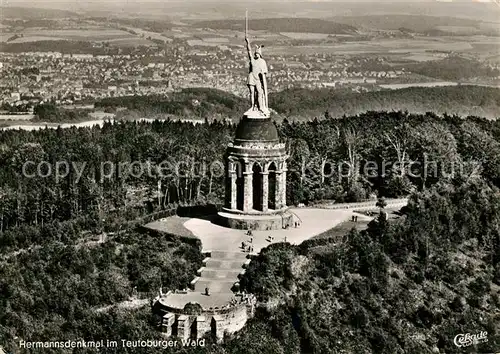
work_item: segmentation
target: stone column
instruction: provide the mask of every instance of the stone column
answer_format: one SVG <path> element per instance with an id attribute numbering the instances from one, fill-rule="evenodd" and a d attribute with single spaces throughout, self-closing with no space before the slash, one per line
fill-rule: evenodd
<path id="1" fill-rule="evenodd" d="M 181 315 L 178 319 L 178 336 L 182 339 L 187 340 L 190 336 L 190 325 L 189 316 L 185 315 Z"/>
<path id="2" fill-rule="evenodd" d="M 174 325 L 175 321 L 175 315 L 172 313 L 168 313 L 164 315 L 162 319 L 162 330 L 164 334 L 168 337 L 170 337 L 172 334 L 172 326 Z"/>
<path id="3" fill-rule="evenodd" d="M 249 163 L 245 163 L 244 182 L 244 194 L 243 211 L 246 212 L 250 211 L 253 207 L 253 172 L 251 168 Z"/>
<path id="4" fill-rule="evenodd" d="M 269 189 L 269 172 L 262 172 L 262 189 L 263 193 L 262 198 L 262 211 L 264 212 L 268 212 Z"/>
<path id="5" fill-rule="evenodd" d="M 215 321 L 215 332 L 216 342 L 221 344 L 224 338 L 224 330 L 225 330 L 224 326 L 224 322 L 222 316 L 218 315 L 214 315 L 213 317 L 213 321 Z"/>
<path id="6" fill-rule="evenodd" d="M 282 172 L 281 170 L 277 170 L 276 173 L 276 177 L 275 194 L 274 199 L 275 197 L 275 209 L 277 210 L 281 209 L 281 205 L 282 187 Z"/>
<path id="7" fill-rule="evenodd" d="M 237 173 L 234 169 L 230 171 L 230 209 L 232 210 L 236 210 L 237 208 Z"/>
<path id="8" fill-rule="evenodd" d="M 197 316 L 196 320 L 197 322 L 197 339 L 199 339 L 203 338 L 206 333 L 210 332 L 210 323 L 205 316 Z"/>
<path id="9" fill-rule="evenodd" d="M 286 162 L 283 163 L 282 182 L 282 188 L 281 203 L 281 207 L 286 207 L 286 190 L 287 192 L 286 184 L 287 166 Z"/>

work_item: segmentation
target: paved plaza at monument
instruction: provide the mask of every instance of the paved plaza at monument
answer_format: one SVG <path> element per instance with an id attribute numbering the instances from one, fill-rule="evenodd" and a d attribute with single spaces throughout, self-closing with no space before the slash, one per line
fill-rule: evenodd
<path id="1" fill-rule="evenodd" d="M 267 231 L 253 231 L 250 237 L 246 231 L 222 227 L 206 219 L 191 218 L 184 222 L 183 226 L 202 242 L 202 251 L 211 255 L 205 261 L 205 265 L 201 270 L 199 276 L 194 279 L 193 289 L 186 292 L 169 294 L 160 300 L 165 306 L 182 309 L 188 303 L 199 303 L 204 309 L 215 308 L 221 308 L 227 305 L 234 298 L 234 294 L 231 290 L 233 286 L 238 280 L 238 275 L 244 271 L 244 265 L 250 261 L 247 257 L 248 249 L 242 249 L 242 243 L 248 246 L 253 246 L 253 254 L 257 254 L 264 248 L 275 243 L 287 242 L 296 245 L 323 233 L 346 221 L 351 219 L 352 215 L 357 215 L 360 220 L 371 220 L 371 218 L 360 214 L 356 214 L 351 210 L 341 210 L 305 208 L 290 209 L 294 215 L 294 220 L 301 224 L 298 228 L 293 227 L 286 229 Z M 207 287 L 210 291 L 210 297 L 203 294 Z"/>
<path id="2" fill-rule="evenodd" d="M 261 249 L 267 247 L 272 243 L 287 242 L 294 244 L 299 244 L 306 240 L 329 230 L 341 223 L 350 219 L 353 213 L 352 210 L 304 209 L 299 208 L 290 210 L 300 218 L 300 226 L 296 228 L 292 227 L 284 229 L 269 231 L 253 231 L 253 241 L 254 253 L 259 253 Z M 197 219 L 194 218 L 187 221 L 183 226 L 201 240 L 204 252 L 211 251 L 224 251 L 237 252 L 241 251 L 242 242 L 249 242 L 249 237 L 245 231 L 241 230 L 226 228 L 213 223 L 209 220 Z M 367 216 L 360 215 L 360 219 Z M 269 238 L 272 237 L 271 242 Z"/>

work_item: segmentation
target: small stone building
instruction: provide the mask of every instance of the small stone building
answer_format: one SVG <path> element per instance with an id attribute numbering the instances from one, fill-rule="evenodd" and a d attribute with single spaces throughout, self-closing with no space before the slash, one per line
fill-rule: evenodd
<path id="1" fill-rule="evenodd" d="M 203 338 L 207 335 L 211 335 L 217 342 L 222 342 L 225 335 L 230 335 L 242 329 L 249 318 L 253 317 L 255 309 L 256 300 L 253 295 L 236 296 L 238 300 L 224 306 L 205 309 L 201 309 L 199 313 L 195 314 L 191 313 L 186 313 L 184 309 L 180 309 L 168 306 L 165 301 L 160 300 L 155 303 L 153 307 L 153 312 L 159 315 L 161 331 L 167 337 L 173 337 L 185 340 L 190 339 L 194 340 Z"/>

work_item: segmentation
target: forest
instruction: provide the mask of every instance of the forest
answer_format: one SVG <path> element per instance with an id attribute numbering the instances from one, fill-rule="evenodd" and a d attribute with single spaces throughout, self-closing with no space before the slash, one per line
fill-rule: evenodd
<path id="1" fill-rule="evenodd" d="M 398 111 L 403 107 L 411 113 L 432 113 L 465 116 L 473 115 L 493 119 L 499 117 L 500 107 L 500 89 L 487 87 L 461 85 L 455 87 L 411 88 L 361 93 L 355 93 L 350 89 L 289 89 L 270 93 L 271 108 L 277 113 L 274 119 L 278 121 L 285 119 L 299 121 L 324 118 L 326 111 L 330 117 L 352 116 L 370 111 Z M 96 107 L 103 108 L 125 107 L 130 111 L 142 115 L 166 114 L 189 118 L 220 120 L 230 119 L 236 122 L 247 108 L 246 99 L 219 90 L 200 88 L 191 88 L 172 93 L 167 96 L 124 97 L 108 98 L 96 102 Z"/>
<path id="2" fill-rule="evenodd" d="M 465 116 L 472 115 L 494 119 L 499 116 L 500 98 L 500 89 L 487 87 L 460 85 L 461 86 L 437 87 L 415 87 L 397 90 L 385 90 L 358 94 L 345 90 L 323 89 L 318 90 L 296 89 L 285 90 L 270 96 L 272 102 L 272 108 L 289 119 L 302 120 L 306 117 L 321 117 L 326 110 L 331 117 L 338 117 L 355 115 L 370 111 L 397 111 L 403 108 L 412 113 L 421 113 L 432 112 L 436 114 L 443 114 Z"/>
<path id="3" fill-rule="evenodd" d="M 62 122 L 73 122 L 84 121 L 89 120 L 89 110 L 79 109 L 65 109 L 59 107 L 53 103 L 45 103 L 34 106 L 34 110 L 35 117 L 34 121 L 49 122 L 53 122 L 57 123 Z"/>
<path id="4" fill-rule="evenodd" d="M 500 73 L 499 69 L 493 69 L 487 66 L 483 65 L 480 61 L 467 59 L 457 56 L 450 56 L 450 57 L 431 63 L 425 63 L 411 64 L 407 65 L 408 69 L 415 73 L 420 74 L 424 76 L 446 80 L 456 80 L 471 79 L 479 77 L 498 77 Z"/>
<path id="5" fill-rule="evenodd" d="M 263 304 L 258 314 L 247 327 L 228 343 L 229 352 L 261 353 L 270 348 L 272 353 L 452 353 L 460 352 L 493 353 L 500 349 L 500 247 L 500 196 L 498 188 L 492 188 L 482 181 L 456 180 L 440 184 L 413 195 L 398 221 L 388 222 L 383 216 L 371 222 L 367 230 L 360 232 L 353 230 L 341 240 L 329 238 L 307 241 L 298 247 L 285 244 L 274 245 L 264 250 L 250 266 L 241 283 L 247 291 L 258 295 Z M 453 337 L 461 333 L 478 333 L 487 331 L 489 341 L 464 348 L 456 348 Z"/>
<path id="6" fill-rule="evenodd" d="M 334 17 L 332 20 L 339 23 L 344 23 L 352 26 L 388 30 L 397 30 L 404 27 L 414 32 L 421 33 L 444 26 L 457 26 L 479 28 L 481 23 L 480 21 L 470 19 L 453 17 L 416 15 L 392 14 L 388 15 L 374 14 L 361 16 L 342 16 Z"/>
<path id="7" fill-rule="evenodd" d="M 320 33 L 331 34 L 354 34 L 357 32 L 357 28 L 349 25 L 336 23 L 334 22 L 320 19 L 308 18 L 269 18 L 265 19 L 257 19 L 249 20 L 249 28 L 277 33 L 284 32 Z M 199 28 L 224 29 L 240 30 L 246 27 L 243 20 L 214 20 L 212 21 L 206 21 L 196 22 L 192 25 Z"/>
<path id="8" fill-rule="evenodd" d="M 0 214 L 0 229 L 3 241 L 0 248 L 18 248 L 37 241 L 28 237 L 39 232 L 23 232 L 20 238 L 18 227 L 38 229 L 48 224 L 78 219 L 94 220 L 95 227 L 113 230 L 122 218 L 131 218 L 180 205 L 221 204 L 223 197 L 225 148 L 232 140 L 236 125 L 226 122 L 195 124 L 159 120 L 152 123 L 127 121 L 93 128 L 47 129 L 38 131 L 0 131 L 0 138 Z M 417 115 L 404 112 L 369 112 L 364 114 L 340 119 L 325 118 L 302 122 L 284 121 L 276 125 L 290 155 L 288 179 L 288 204 L 311 203 L 326 199 L 342 202 L 365 200 L 374 196 L 395 197 L 404 196 L 460 174 L 470 179 L 482 178 L 492 185 L 500 186 L 500 123 L 476 117 L 438 116 L 433 114 Z"/>
<path id="9" fill-rule="evenodd" d="M 302 121 L 355 115 L 369 111 L 398 111 L 402 106 L 410 113 L 434 112 L 440 114 L 467 116 L 472 115 L 493 119 L 499 117 L 500 107 L 500 89 L 475 86 L 450 86 L 452 87 L 412 88 L 362 93 L 355 93 L 348 89 L 289 89 L 279 92 L 271 93 L 272 108 L 275 112 L 274 118 L 278 123 L 286 119 L 290 121 Z M 238 121 L 247 104 L 245 99 L 220 90 L 201 88 L 190 88 L 164 95 L 109 97 L 94 102 L 96 109 L 113 112 L 120 108 L 127 108 L 116 115 L 118 119 L 127 119 L 136 117 L 183 118 L 212 121 Z M 84 110 L 69 110 L 59 107 L 51 101 L 34 107 L 37 121 L 61 123 L 75 122 L 90 119 Z M 3 105 L 6 110 L 15 111 L 15 106 Z"/>
<path id="10" fill-rule="evenodd" d="M 488 352 L 498 348 L 498 320 L 491 316 L 499 307 L 498 291 L 500 284 L 499 226 L 500 216 L 500 122 L 482 118 L 400 112 L 373 112 L 335 119 L 327 113 L 320 119 L 275 122 L 289 153 L 288 204 L 313 204 L 324 200 L 357 201 L 369 198 L 411 196 L 411 202 L 397 222 L 386 223 L 384 218 L 373 222 L 365 232 L 352 232 L 342 240 L 326 239 L 310 241 L 296 248 L 286 244 L 268 248 L 253 262 L 241 284 L 263 301 L 254 320 L 234 339 L 229 338 L 224 346 L 209 346 L 193 352 L 210 353 L 257 352 L 264 347 L 275 353 L 327 352 L 392 353 L 404 352 L 429 353 L 436 347 L 445 352 L 453 351 L 450 335 L 483 329 L 489 332 L 489 342 L 478 349 Z M 222 204 L 224 171 L 202 168 L 222 161 L 227 143 L 232 142 L 235 124 L 213 120 L 202 125 L 169 121 L 108 123 L 101 127 L 30 131 L 0 131 L 0 340 L 7 350 L 15 350 L 18 338 L 35 340 L 158 337 L 147 301 L 162 287 L 164 291 L 186 287 L 202 260 L 198 244 L 190 245 L 155 235 L 143 234 L 136 227 L 146 215 L 188 205 Z M 143 305 L 129 309 L 111 305 L 132 299 Z M 382 168 L 366 173 L 366 166 L 373 163 Z M 163 170 L 182 161 L 178 169 Z"/>

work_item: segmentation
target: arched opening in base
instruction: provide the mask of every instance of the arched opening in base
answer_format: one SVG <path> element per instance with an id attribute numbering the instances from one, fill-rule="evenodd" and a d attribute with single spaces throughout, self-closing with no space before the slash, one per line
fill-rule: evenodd
<path id="1" fill-rule="evenodd" d="M 236 190 L 237 196 L 236 200 L 237 204 L 237 209 L 242 211 L 244 206 L 244 186 L 243 167 L 242 163 L 236 163 Z"/>
<path id="2" fill-rule="evenodd" d="M 259 164 L 255 163 L 253 167 L 253 172 L 252 170 L 253 176 L 253 209 L 258 211 L 262 211 L 263 186 L 262 169 Z"/>
<path id="3" fill-rule="evenodd" d="M 195 340 L 198 338 L 198 324 L 196 319 L 195 318 L 192 324 L 191 323 L 190 334 L 190 339 Z"/>
<path id="4" fill-rule="evenodd" d="M 276 209 L 276 196 L 275 198 L 277 185 L 276 184 L 276 172 L 277 168 L 274 162 L 269 166 L 269 177 L 268 185 L 269 183 L 268 196 L 268 208 L 273 210 Z"/>
<path id="5" fill-rule="evenodd" d="M 214 340 L 217 340 L 217 323 L 215 319 L 213 318 L 212 318 L 210 326 L 211 326 L 211 335 Z"/>

